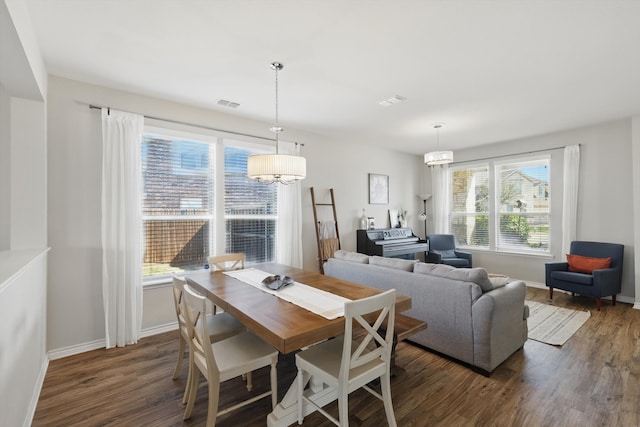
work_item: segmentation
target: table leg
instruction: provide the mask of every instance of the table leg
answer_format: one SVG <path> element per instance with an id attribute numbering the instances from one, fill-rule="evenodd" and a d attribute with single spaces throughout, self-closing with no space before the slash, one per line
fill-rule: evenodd
<path id="1" fill-rule="evenodd" d="M 267 425 L 270 427 L 280 426 L 285 427 L 297 423 L 297 412 L 298 382 L 295 378 L 281 401 L 267 417 Z M 305 391 L 305 395 L 319 406 L 322 407 L 336 400 L 338 396 L 337 391 L 333 388 L 327 386 L 312 376 L 309 380 L 311 384 L 310 388 Z M 304 401 L 303 408 L 303 415 L 306 416 L 316 411 L 314 406 Z"/>

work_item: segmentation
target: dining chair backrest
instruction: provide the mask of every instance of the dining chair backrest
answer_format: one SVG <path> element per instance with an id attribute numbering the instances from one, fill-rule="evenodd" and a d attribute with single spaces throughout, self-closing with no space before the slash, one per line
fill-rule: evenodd
<path id="1" fill-rule="evenodd" d="M 173 285 L 172 287 L 174 304 L 179 327 L 180 332 L 184 339 L 188 341 L 188 328 L 184 314 L 182 301 L 183 297 L 183 288 L 187 281 L 178 277 L 174 276 L 173 279 Z"/>
<path id="2" fill-rule="evenodd" d="M 345 330 L 343 350 L 339 376 L 340 382 L 347 384 L 350 370 L 367 364 L 378 359 L 385 361 L 386 369 L 390 369 L 391 353 L 392 349 L 395 317 L 395 307 L 396 293 L 395 288 L 391 290 L 369 297 L 345 303 Z M 363 335 L 354 337 L 354 324 L 359 324 L 365 331 Z M 373 323 L 369 322 L 365 316 L 377 312 L 378 314 Z M 352 350 L 353 344 L 357 344 L 357 348 Z M 372 350 L 372 344 L 375 344 L 376 348 Z"/>
<path id="3" fill-rule="evenodd" d="M 207 371 L 207 378 L 219 381 L 219 374 L 212 349 L 210 335 L 208 330 L 206 321 L 197 321 L 200 319 L 205 319 L 207 312 L 207 298 L 193 290 L 187 283 L 183 287 L 183 311 L 185 315 L 187 326 L 189 330 L 190 344 L 191 351 L 193 352 L 194 363 L 203 371 Z"/>
<path id="4" fill-rule="evenodd" d="M 230 254 L 226 254 L 214 256 L 209 257 L 209 264 L 211 269 L 215 271 L 220 270 L 224 271 L 240 269 L 245 269 L 245 253 L 231 253 Z"/>

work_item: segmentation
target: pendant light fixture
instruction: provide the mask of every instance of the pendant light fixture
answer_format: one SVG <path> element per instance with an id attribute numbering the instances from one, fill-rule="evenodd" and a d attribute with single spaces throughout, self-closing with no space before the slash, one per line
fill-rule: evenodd
<path id="1" fill-rule="evenodd" d="M 276 154 L 264 154 L 249 156 L 247 162 L 247 173 L 248 177 L 263 183 L 276 183 L 288 184 L 306 178 L 306 158 L 295 155 L 279 154 L 279 135 L 284 129 L 279 125 L 278 106 L 278 71 L 282 70 L 283 66 L 280 62 L 273 62 L 270 67 L 275 71 L 275 124 L 270 130 L 276 134 Z"/>
<path id="2" fill-rule="evenodd" d="M 440 151 L 439 140 L 439 134 L 440 128 L 444 127 L 444 123 L 439 123 L 434 125 L 437 132 L 437 151 L 429 152 L 424 155 L 424 163 L 429 166 L 441 165 L 446 164 L 453 162 L 453 151 Z"/>

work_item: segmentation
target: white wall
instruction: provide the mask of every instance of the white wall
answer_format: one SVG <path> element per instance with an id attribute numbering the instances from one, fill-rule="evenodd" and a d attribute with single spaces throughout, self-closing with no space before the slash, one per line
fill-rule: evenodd
<path id="1" fill-rule="evenodd" d="M 10 97 L 4 88 L 0 83 L 0 251 L 10 249 L 10 194 L 11 171 L 10 164 L 11 149 L 10 138 Z"/>
<path id="2" fill-rule="evenodd" d="M 46 195 L 46 71 L 36 43 L 24 0 L 0 0 L 0 170 L 0 276 L 0 426 L 27 426 L 31 424 L 48 361 L 46 351 L 46 297 L 47 293 L 46 272 L 47 268 Z"/>
<path id="3" fill-rule="evenodd" d="M 515 154 L 575 144 L 581 144 L 581 150 L 577 239 L 625 244 L 625 250 L 621 301 L 633 302 L 635 294 L 634 242 L 633 185 L 632 137 L 631 120 L 620 120 L 615 122 L 485 146 L 476 149 L 460 150 L 455 153 L 456 162 L 460 162 L 489 157 Z M 484 267 L 491 272 L 504 274 L 531 282 L 544 283 L 544 262 L 566 260 L 560 246 L 561 232 L 562 176 L 562 150 L 552 150 L 551 180 L 552 202 L 552 218 L 551 229 L 552 241 L 552 258 L 499 254 L 486 251 L 474 250 L 474 265 Z M 427 186 L 431 178 L 427 175 Z"/>
<path id="4" fill-rule="evenodd" d="M 47 161 L 45 104 L 41 101 L 36 101 L 20 98 L 11 98 L 10 102 L 11 166 L 11 174 L 10 187 L 11 194 L 10 221 L 11 226 L 10 239 L 10 246 L 12 250 L 43 248 L 47 246 L 47 192 L 46 179 Z"/>
<path id="5" fill-rule="evenodd" d="M 37 402 L 48 364 L 45 345 L 46 329 L 46 277 L 47 261 L 46 250 L 31 250 L 27 251 L 8 251 L 0 252 L 0 426 L 29 426 L 36 408 Z"/>
<path id="6" fill-rule="evenodd" d="M 48 329 L 48 348 L 55 352 L 67 349 L 78 351 L 103 346 L 104 330 L 101 285 L 100 217 L 101 191 L 101 123 L 99 111 L 88 109 L 89 103 L 153 116 L 272 138 L 269 128 L 271 124 L 91 85 L 51 76 L 49 81 L 48 110 L 49 243 L 51 247 L 49 272 Z M 409 210 L 411 220 L 416 218 L 421 202 L 416 198 L 422 166 L 418 157 L 380 149 L 352 146 L 345 141 L 331 141 L 316 135 L 301 133 L 287 127 L 285 139 L 305 143 L 302 153 L 307 159 L 308 178 L 303 181 L 303 234 L 304 268 L 318 270 L 317 253 L 309 187 L 314 186 L 319 199 L 327 197 L 329 188 L 334 187 L 343 245 L 347 249 L 355 250 L 355 228 L 362 208 L 366 206 L 368 215 L 374 216 L 379 227 L 386 226 L 388 208 L 401 207 Z M 144 291 L 143 328 L 147 330 L 161 327 L 175 321 L 170 288 L 149 288 Z M 390 175 L 390 205 L 368 205 L 368 176 L 369 172 Z M 70 301 L 76 309 L 72 312 L 67 308 Z"/>

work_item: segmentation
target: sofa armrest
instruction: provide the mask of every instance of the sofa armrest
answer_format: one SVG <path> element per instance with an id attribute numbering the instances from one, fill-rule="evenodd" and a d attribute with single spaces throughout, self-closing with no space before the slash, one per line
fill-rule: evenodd
<path id="1" fill-rule="evenodd" d="M 490 372 L 513 353 L 523 346 L 527 339 L 527 329 L 525 315 L 525 306 L 526 286 L 523 281 L 514 281 L 502 287 L 486 293 L 476 300 L 472 307 L 474 338 L 474 365 Z"/>
<path id="2" fill-rule="evenodd" d="M 442 258 L 441 254 L 431 251 L 427 251 L 426 253 L 426 257 L 425 262 L 432 263 L 442 263 Z"/>
<path id="3" fill-rule="evenodd" d="M 550 287 L 551 279 L 551 273 L 554 271 L 568 271 L 568 262 L 548 262 L 550 263 L 545 263 L 545 284 Z"/>

